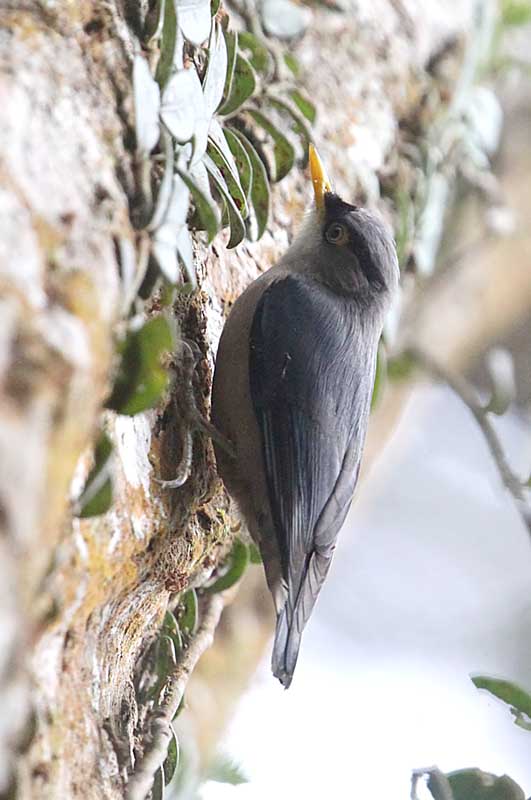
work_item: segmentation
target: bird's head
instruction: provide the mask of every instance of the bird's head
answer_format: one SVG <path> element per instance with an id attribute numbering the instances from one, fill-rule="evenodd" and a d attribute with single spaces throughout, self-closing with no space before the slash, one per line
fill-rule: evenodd
<path id="1" fill-rule="evenodd" d="M 315 205 L 304 226 L 283 260 L 292 269 L 312 273 L 338 294 L 362 296 L 369 301 L 374 300 L 385 306 L 398 285 L 399 271 L 395 247 L 391 231 L 377 215 L 363 208 L 347 203 L 334 193 L 322 163 L 314 147 L 310 145 L 309 161 L 315 200 Z"/>

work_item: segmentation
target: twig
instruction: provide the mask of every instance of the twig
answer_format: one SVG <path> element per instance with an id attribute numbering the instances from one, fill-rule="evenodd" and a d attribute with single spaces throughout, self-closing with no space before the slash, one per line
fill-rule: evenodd
<path id="1" fill-rule="evenodd" d="M 512 496 L 516 507 L 527 529 L 531 534 L 531 511 L 527 503 L 523 485 L 521 481 L 509 465 L 500 440 L 491 421 L 489 411 L 480 402 L 474 389 L 461 377 L 451 373 L 435 361 L 423 351 L 417 348 L 408 348 L 408 355 L 426 372 L 439 381 L 446 383 L 467 407 L 472 414 L 484 436 L 486 442 L 503 483 Z"/>
<path id="2" fill-rule="evenodd" d="M 127 785 L 126 800 L 145 800 L 152 786 L 155 774 L 166 758 L 168 747 L 171 737 L 171 723 L 180 705 L 190 676 L 201 656 L 211 646 L 213 638 L 223 607 L 223 594 L 216 594 L 205 598 L 205 603 L 199 628 L 167 681 L 164 699 L 151 722 L 151 740 L 145 747 L 145 751 Z"/>

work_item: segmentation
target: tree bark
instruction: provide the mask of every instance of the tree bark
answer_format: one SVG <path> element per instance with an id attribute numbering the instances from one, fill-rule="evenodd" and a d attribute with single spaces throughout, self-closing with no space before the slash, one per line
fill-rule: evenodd
<path id="1" fill-rule="evenodd" d="M 226 551 L 232 537 L 228 499 L 216 475 L 212 446 L 206 437 L 195 433 L 192 476 L 180 490 L 163 490 L 154 478 L 172 478 L 180 461 L 185 421 L 179 414 L 181 366 L 176 358 L 174 389 L 161 408 L 129 418 L 106 412 L 104 424 L 115 445 L 115 487 L 113 508 L 103 516 L 85 520 L 72 517 L 73 502 L 91 465 L 91 447 L 113 375 L 115 338 L 124 312 L 123 270 L 127 254 L 145 248 L 145 234 L 135 230 L 130 218 L 136 167 L 132 145 L 131 26 L 136 4 L 78 2 L 34 3 L 0 8 L 0 204 L 1 326 L 0 485 L 0 667 L 0 793 L 17 783 L 20 798 L 124 798 L 132 751 L 148 751 L 135 694 L 140 659 L 158 631 L 171 596 L 201 582 Z M 474 36 L 471 1 L 458 4 L 434 0 L 416 5 L 395 0 L 360 0 L 343 13 L 315 7 L 307 35 L 290 47 L 301 61 L 304 86 L 320 111 L 314 135 L 339 193 L 379 207 L 390 216 L 393 204 L 379 199 L 382 184 L 409 191 L 417 179 L 404 146 L 403 125 L 409 124 L 409 145 L 419 147 L 432 118 L 448 109 L 448 95 Z M 226 310 L 250 280 L 273 263 L 287 247 L 311 194 L 307 177 L 299 168 L 274 188 L 270 227 L 259 244 L 244 243 L 229 253 L 224 233 L 208 249 L 198 236 L 194 247 L 200 288 L 191 296 L 179 295 L 173 310 L 182 337 L 195 341 L 201 353 L 194 384 L 198 407 L 207 416 L 214 355 Z M 253 637 L 252 653 L 225 694 L 230 706 L 265 641 L 267 626 L 253 624 L 238 631 Z M 202 674 L 213 694 L 230 681 L 211 664 L 230 657 L 239 639 L 222 634 L 215 662 L 205 663 Z M 208 729 L 217 737 L 228 708 L 222 703 L 219 717 L 212 704 Z M 420 310 L 409 331 L 431 331 Z M 371 439 L 376 450 L 385 438 L 376 421 Z M 428 309 L 437 295 L 450 305 L 455 301 L 436 292 L 421 301 Z M 263 620 L 264 602 L 245 594 Z M 463 315 L 460 342 L 471 338 Z M 421 295 L 409 291 L 408 308 Z M 228 616 L 222 631 L 236 630 Z"/>

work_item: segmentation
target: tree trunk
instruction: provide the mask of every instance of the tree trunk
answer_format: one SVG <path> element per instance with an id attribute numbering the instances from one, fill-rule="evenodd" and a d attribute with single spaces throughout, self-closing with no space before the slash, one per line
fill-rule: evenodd
<path id="1" fill-rule="evenodd" d="M 142 659 L 159 630 L 170 598 L 203 580 L 229 548 L 232 535 L 228 499 L 217 477 L 212 447 L 206 436 L 195 434 L 191 477 L 180 490 L 161 489 L 155 478 L 172 478 L 180 464 L 186 425 L 180 389 L 184 380 L 182 363 L 176 358 L 174 390 L 158 409 L 128 417 L 105 412 L 104 425 L 114 444 L 114 500 L 110 512 L 90 519 L 73 518 L 73 508 L 91 464 L 91 448 L 114 371 L 115 340 L 124 315 L 124 266 L 129 255 L 142 253 L 147 235 L 130 221 L 139 169 L 133 147 L 132 63 L 135 19 L 143 4 L 79 0 L 73 3 L 27 3 L 0 8 L 0 92 L 3 122 L 0 127 L 1 401 L 0 412 L 0 629 L 2 636 L 0 683 L 0 793 L 17 784 L 20 798 L 124 798 L 128 776 L 140 768 L 155 734 L 136 695 Z M 458 74 L 468 91 L 473 83 L 465 68 L 480 37 L 481 21 L 472 22 L 472 3 L 361 0 L 343 12 L 312 6 L 310 28 L 291 48 L 302 63 L 302 83 L 319 110 L 314 136 L 339 194 L 379 206 L 400 225 L 396 196 L 413 196 L 427 166 L 410 151 L 421 152 L 439 120 L 452 112 Z M 207 417 L 213 360 L 225 310 L 248 283 L 283 253 L 311 195 L 305 171 L 296 169 L 274 189 L 269 227 L 261 242 L 226 251 L 226 234 L 219 234 L 210 249 L 196 236 L 194 253 L 200 288 L 191 295 L 180 294 L 172 310 L 182 337 L 195 342 L 201 354 L 194 381 L 196 403 Z M 266 639 L 269 622 L 240 626 L 227 616 L 217 652 L 201 672 L 213 694 L 224 694 L 219 713 L 210 705 L 206 747 L 219 732 L 229 707 L 248 675 Z M 431 330 L 434 298 L 453 304 L 438 287 L 421 290 L 407 274 L 404 286 L 408 338 Z M 395 395 L 389 411 L 376 418 L 371 437 L 371 452 L 380 447 L 399 406 Z M 231 681 L 217 664 L 226 663 L 243 635 L 248 655 Z M 450 352 L 472 338 L 471 322 L 464 312 Z M 213 628 L 219 609 L 203 598 L 199 611 Z M 264 602 L 245 592 L 246 604 L 264 620 Z M 405 233 L 410 256 L 420 258 L 420 238 Z M 444 203 L 432 209 L 436 229 L 444 215 Z M 449 188 L 457 174 L 439 169 Z"/>

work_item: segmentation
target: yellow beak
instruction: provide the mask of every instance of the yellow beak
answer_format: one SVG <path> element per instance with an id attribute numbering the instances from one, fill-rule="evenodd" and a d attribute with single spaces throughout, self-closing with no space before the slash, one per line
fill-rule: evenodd
<path id="1" fill-rule="evenodd" d="M 314 146 L 310 142 L 309 149 L 309 160 L 311 177 L 314 190 L 315 201 L 318 212 L 322 211 L 324 203 L 324 195 L 332 191 L 332 187 L 323 164 Z"/>

